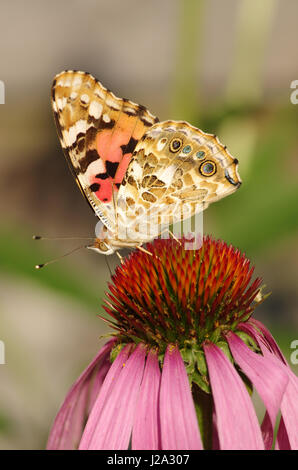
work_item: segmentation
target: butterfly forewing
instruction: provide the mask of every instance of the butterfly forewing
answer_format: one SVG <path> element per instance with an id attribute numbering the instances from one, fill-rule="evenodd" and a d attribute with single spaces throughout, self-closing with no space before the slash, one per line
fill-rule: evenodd
<path id="1" fill-rule="evenodd" d="M 133 152 L 137 144 L 148 128 L 158 121 L 146 108 L 125 99 L 118 98 L 111 92 L 105 88 L 91 75 L 83 72 L 65 71 L 55 77 L 52 89 L 52 105 L 59 136 L 65 154 L 79 186 L 96 213 L 110 230 L 115 230 L 114 196 L 121 185 Z"/>

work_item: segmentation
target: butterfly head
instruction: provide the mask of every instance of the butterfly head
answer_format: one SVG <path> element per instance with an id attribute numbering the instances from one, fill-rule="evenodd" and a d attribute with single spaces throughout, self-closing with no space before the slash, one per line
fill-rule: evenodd
<path id="1" fill-rule="evenodd" d="M 193 200 L 196 196 L 207 205 L 232 193 L 241 186 L 241 181 L 238 171 L 238 160 L 232 157 L 215 135 L 208 134 L 192 126 L 186 122 L 176 121 L 165 121 L 154 125 L 147 131 L 138 147 L 142 146 L 149 163 L 155 164 L 159 179 L 169 185 L 171 193 L 184 200 Z M 158 170 L 162 165 L 166 170 Z"/>

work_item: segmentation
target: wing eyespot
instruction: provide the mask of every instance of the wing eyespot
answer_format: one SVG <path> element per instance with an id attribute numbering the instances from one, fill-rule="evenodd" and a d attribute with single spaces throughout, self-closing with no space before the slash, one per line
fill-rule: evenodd
<path id="1" fill-rule="evenodd" d="M 209 160 L 201 164 L 199 170 L 202 175 L 206 177 L 209 177 L 215 174 L 217 169 L 216 166 L 216 164 L 212 161 Z"/>
<path id="2" fill-rule="evenodd" d="M 174 138 L 170 143 L 170 144 L 169 148 L 171 152 L 175 153 L 179 151 L 182 146 L 183 142 L 182 139 L 178 138 Z"/>
<path id="3" fill-rule="evenodd" d="M 196 154 L 196 156 L 197 158 L 202 160 L 203 159 L 205 158 L 205 152 L 203 151 L 198 151 Z"/>
<path id="4" fill-rule="evenodd" d="M 183 148 L 182 153 L 187 154 L 189 154 L 192 150 L 192 149 L 191 145 L 187 145 Z"/>

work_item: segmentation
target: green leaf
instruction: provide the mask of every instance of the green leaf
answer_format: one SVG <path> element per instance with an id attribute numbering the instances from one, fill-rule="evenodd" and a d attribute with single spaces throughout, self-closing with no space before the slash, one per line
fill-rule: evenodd
<path id="1" fill-rule="evenodd" d="M 196 370 L 191 374 L 189 376 L 189 380 L 191 384 L 194 383 L 203 391 L 206 393 L 210 393 L 211 392 L 209 383 L 207 377 L 208 376 L 203 376 Z"/>
<path id="2" fill-rule="evenodd" d="M 196 364 L 196 367 L 201 375 L 207 375 L 207 365 L 204 351 L 201 350 L 195 353 Z"/>
<path id="3" fill-rule="evenodd" d="M 215 344 L 225 353 L 226 357 L 227 356 L 231 363 L 234 363 L 234 361 L 230 350 L 227 342 L 225 341 L 220 341 Z"/>
<path id="4" fill-rule="evenodd" d="M 125 343 L 120 343 L 113 348 L 110 353 L 110 360 L 112 364 L 116 358 L 121 351 L 126 345 Z"/>
<path id="5" fill-rule="evenodd" d="M 247 346 L 254 351 L 259 351 L 257 344 L 251 336 L 245 332 L 241 331 L 236 331 L 235 334 L 240 337 Z"/>

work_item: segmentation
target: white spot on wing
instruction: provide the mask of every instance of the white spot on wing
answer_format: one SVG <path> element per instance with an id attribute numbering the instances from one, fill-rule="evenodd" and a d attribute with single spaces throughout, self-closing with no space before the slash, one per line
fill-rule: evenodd
<path id="1" fill-rule="evenodd" d="M 141 165 L 136 161 L 134 161 L 131 167 L 131 169 L 133 173 L 134 176 L 137 180 L 142 178 L 143 170 Z"/>
<path id="2" fill-rule="evenodd" d="M 171 184 L 174 174 L 177 168 L 175 165 L 170 165 L 158 174 L 158 178 L 165 182 L 167 185 Z"/>
<path id="3" fill-rule="evenodd" d="M 78 134 L 82 132 L 83 133 L 87 132 L 86 131 L 86 126 L 87 122 L 88 121 L 80 119 L 82 120 L 77 121 L 76 125 L 77 133 Z"/>
<path id="4" fill-rule="evenodd" d="M 95 118 L 95 119 L 99 119 L 101 115 L 103 107 L 103 105 L 94 100 L 94 101 L 91 102 L 89 109 L 89 114 Z"/>
<path id="5" fill-rule="evenodd" d="M 70 97 L 69 95 L 70 100 L 75 100 L 76 99 L 78 95 L 77 92 L 73 91 L 70 95 Z"/>
<path id="6" fill-rule="evenodd" d="M 103 91 L 100 87 L 96 87 L 98 88 L 95 88 L 94 93 L 96 96 L 103 100 L 105 99 L 105 92 L 106 90 Z"/>
<path id="7" fill-rule="evenodd" d="M 163 149 L 165 146 L 167 142 L 167 139 L 165 138 L 161 138 L 157 143 L 157 150 L 159 151 L 163 150 Z"/>
<path id="8" fill-rule="evenodd" d="M 71 127 L 68 132 L 68 139 L 69 145 L 71 145 L 75 142 L 77 135 L 76 127 L 75 125 Z"/>
<path id="9" fill-rule="evenodd" d="M 71 146 L 76 140 L 78 134 L 81 133 L 86 133 L 86 129 L 87 129 L 86 125 L 87 121 L 85 120 L 80 120 L 72 126 L 68 130 L 63 130 L 63 135 L 67 146 Z"/>
<path id="10" fill-rule="evenodd" d="M 82 82 L 82 77 L 78 75 L 75 75 L 73 82 L 73 86 L 76 87 L 77 87 L 81 86 Z"/>
<path id="11" fill-rule="evenodd" d="M 109 107 L 116 107 L 117 105 L 116 97 L 114 95 L 115 100 L 110 98 L 107 98 L 106 103 Z"/>
<path id="12" fill-rule="evenodd" d="M 132 108 L 129 107 L 125 107 L 125 112 L 131 113 L 132 114 L 136 114 L 136 110 Z"/>
<path id="13" fill-rule="evenodd" d="M 71 85 L 71 80 L 70 76 L 67 76 L 65 79 L 64 83 L 64 87 L 70 87 Z"/>
<path id="14" fill-rule="evenodd" d="M 105 113 L 102 118 L 104 122 L 108 123 L 108 122 L 112 121 L 111 120 L 108 114 Z"/>
<path id="15" fill-rule="evenodd" d="M 65 97 L 61 98 L 57 98 L 56 103 L 57 101 L 57 106 L 60 111 L 62 111 L 65 106 L 67 102 L 67 98 Z"/>
<path id="16" fill-rule="evenodd" d="M 90 99 L 88 95 L 87 94 L 83 94 L 82 96 L 81 94 L 81 102 L 84 104 L 88 104 L 88 103 Z"/>
<path id="17" fill-rule="evenodd" d="M 84 181 L 87 186 L 88 186 L 94 182 L 94 177 L 96 174 L 105 173 L 106 170 L 103 161 L 100 159 L 98 159 L 89 164 L 89 165 L 84 175 Z"/>

